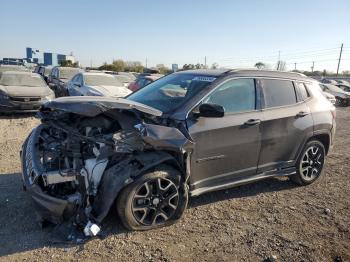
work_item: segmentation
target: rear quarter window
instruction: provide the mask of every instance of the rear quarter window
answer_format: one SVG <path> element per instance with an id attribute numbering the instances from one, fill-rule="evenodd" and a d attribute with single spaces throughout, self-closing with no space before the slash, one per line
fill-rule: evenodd
<path id="1" fill-rule="evenodd" d="M 265 108 L 268 108 L 284 106 L 295 104 L 297 102 L 295 90 L 294 86 L 292 81 L 288 80 L 263 79 L 261 82 L 263 89 Z"/>
<path id="2" fill-rule="evenodd" d="M 299 82 L 295 82 L 295 85 L 297 93 L 298 101 L 303 101 L 307 99 L 307 98 L 311 96 L 310 95 L 307 90 L 304 83 Z"/>

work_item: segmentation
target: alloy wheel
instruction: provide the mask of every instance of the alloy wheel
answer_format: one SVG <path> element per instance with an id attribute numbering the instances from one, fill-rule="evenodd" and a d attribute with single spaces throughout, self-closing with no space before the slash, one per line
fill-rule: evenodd
<path id="1" fill-rule="evenodd" d="M 178 206 L 179 200 L 179 194 L 178 189 L 174 182 L 168 179 L 164 178 L 157 178 L 145 182 L 137 189 L 134 195 L 132 203 L 132 211 L 135 218 L 139 223 L 147 226 L 151 226 L 163 224 L 170 219 L 174 214 Z"/>
<path id="2" fill-rule="evenodd" d="M 314 145 L 308 148 L 305 152 L 300 163 L 299 171 L 301 175 L 305 181 L 311 181 L 317 178 L 320 174 L 321 173 L 324 161 L 324 153 L 322 149 L 318 146 Z"/>

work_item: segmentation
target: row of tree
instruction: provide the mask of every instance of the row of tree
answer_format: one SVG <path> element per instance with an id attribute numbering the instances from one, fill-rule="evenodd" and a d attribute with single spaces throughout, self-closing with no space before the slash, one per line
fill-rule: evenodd
<path id="1" fill-rule="evenodd" d="M 133 72 L 144 73 L 145 67 L 138 61 L 126 61 L 119 59 L 114 61 L 110 64 L 105 63 L 97 69 L 104 70 L 122 72 Z M 196 64 L 184 64 L 182 68 L 178 70 L 180 71 L 198 69 L 215 69 L 219 68 L 219 64 L 214 63 L 209 67 L 203 64 L 198 63 Z M 302 73 L 308 76 L 335 76 L 336 74 L 332 72 L 326 70 L 320 71 L 308 71 L 294 70 L 292 71 Z M 172 70 L 163 64 L 159 64 L 153 69 L 161 74 L 168 74 L 172 72 Z M 61 61 L 60 64 L 61 66 L 70 67 L 77 67 L 80 65 L 77 63 L 73 63 L 69 60 Z M 281 71 L 286 71 L 286 61 L 278 61 L 275 69 Z M 260 61 L 253 66 L 259 69 L 271 69 L 271 66 Z M 344 76 L 350 76 L 350 71 L 344 71 L 338 75 Z"/>
<path id="2" fill-rule="evenodd" d="M 138 61 L 125 61 L 121 59 L 120 59 L 112 61 L 112 64 L 107 64 L 106 62 L 101 66 L 97 69 L 102 70 L 104 70 L 122 72 L 135 72 L 142 73 L 144 69 L 143 65 Z"/>

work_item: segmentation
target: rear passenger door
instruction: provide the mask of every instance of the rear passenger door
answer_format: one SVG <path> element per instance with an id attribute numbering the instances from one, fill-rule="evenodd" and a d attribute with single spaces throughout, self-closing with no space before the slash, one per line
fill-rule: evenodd
<path id="1" fill-rule="evenodd" d="M 306 92 L 304 85 L 301 90 L 298 82 L 294 84 L 292 80 L 270 79 L 260 79 L 258 82 L 262 89 L 263 97 L 263 119 L 261 123 L 261 130 L 262 134 L 261 145 L 261 149 L 258 166 L 258 173 L 264 172 L 287 167 L 293 166 L 299 151 L 306 140 L 310 132 L 313 133 L 313 121 L 311 113 L 302 96 L 301 92 Z"/>

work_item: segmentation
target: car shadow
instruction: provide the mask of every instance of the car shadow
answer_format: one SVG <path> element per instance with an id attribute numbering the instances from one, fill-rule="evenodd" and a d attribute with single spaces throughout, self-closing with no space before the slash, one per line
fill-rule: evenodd
<path id="1" fill-rule="evenodd" d="M 67 243 L 53 241 L 57 227 L 49 226 L 42 228 L 38 222 L 34 209 L 33 203 L 29 196 L 22 189 L 22 185 L 21 178 L 19 173 L 12 173 L 8 174 L 0 174 L 0 209 L 1 213 L 0 218 L 0 257 L 46 247 L 65 248 L 69 248 L 78 246 L 80 250 L 85 248 L 79 242 Z M 277 191 L 293 188 L 295 185 L 291 182 L 279 179 L 268 179 L 254 184 L 246 185 L 226 190 L 209 193 L 190 199 L 189 208 L 192 208 L 216 202 L 234 198 L 239 198 L 256 195 L 261 193 Z M 125 235 L 129 233 L 116 219 L 117 215 L 115 210 L 112 210 L 105 220 L 102 226 L 102 234 L 98 237 L 103 239 L 111 235 Z"/>
<path id="2" fill-rule="evenodd" d="M 23 252 L 45 247 L 65 248 L 77 246 L 83 249 L 83 245 L 77 241 L 69 242 L 58 242 L 54 234 L 57 232 L 57 227 L 50 225 L 42 227 L 34 211 L 34 204 L 27 193 L 23 189 L 20 173 L 10 173 L 8 174 L 0 174 L 0 234 L 0 258 L 4 256 Z M 99 238 L 104 238 L 110 235 L 115 235 L 128 233 L 115 218 L 117 215 L 112 211 L 107 217 L 102 225 L 103 231 Z"/>
<path id="3" fill-rule="evenodd" d="M 298 186 L 286 177 L 275 178 L 270 178 L 266 179 L 256 182 L 227 189 L 208 193 L 195 197 L 191 198 L 188 205 L 188 208 L 194 208 L 199 206 L 206 205 L 212 203 L 226 200 L 231 199 L 248 197 L 269 192 L 288 190 Z"/>

